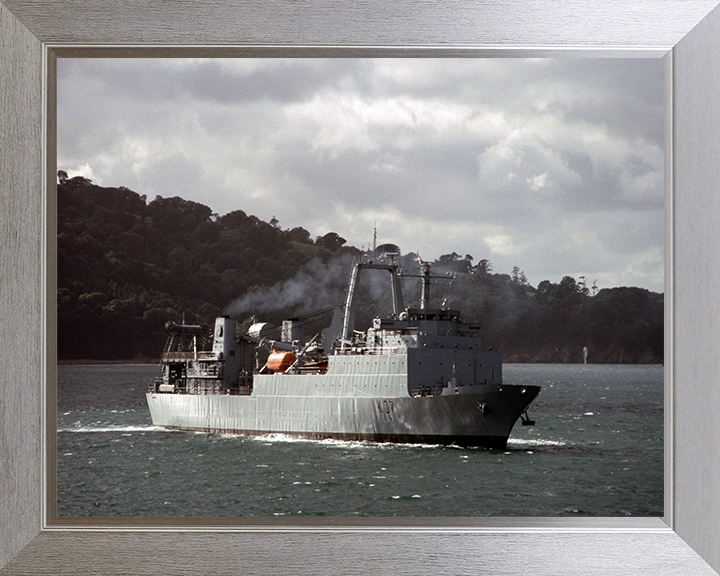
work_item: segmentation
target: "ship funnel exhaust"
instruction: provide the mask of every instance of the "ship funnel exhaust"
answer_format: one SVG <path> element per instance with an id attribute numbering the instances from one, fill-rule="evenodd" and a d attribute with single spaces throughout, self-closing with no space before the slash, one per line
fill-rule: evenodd
<path id="1" fill-rule="evenodd" d="M 304 345 L 305 333 L 303 324 L 296 318 L 285 320 L 283 320 L 282 326 L 281 341 L 291 344 L 297 341 L 300 346 Z"/>

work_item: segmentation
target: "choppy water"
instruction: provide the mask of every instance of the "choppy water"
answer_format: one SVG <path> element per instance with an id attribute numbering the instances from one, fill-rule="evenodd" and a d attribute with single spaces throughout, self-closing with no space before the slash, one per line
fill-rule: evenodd
<path id="1" fill-rule="evenodd" d="M 509 384 L 538 384 L 544 387 L 529 411 L 536 427 L 515 426 L 506 451 L 435 446 L 299 440 L 277 435 L 259 437 L 167 431 L 152 426 L 144 395 L 149 381 L 157 375 L 158 366 L 134 365 L 94 366 L 59 366 L 58 377 L 57 491 L 59 516 L 154 517 L 273 517 L 310 516 L 314 517 L 549 516 L 663 516 L 663 366 L 587 365 L 504 365 L 504 381 Z"/>

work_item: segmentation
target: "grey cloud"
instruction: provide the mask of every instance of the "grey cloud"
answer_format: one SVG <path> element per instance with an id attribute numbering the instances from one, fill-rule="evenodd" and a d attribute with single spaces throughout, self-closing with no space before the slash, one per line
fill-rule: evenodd
<path id="1" fill-rule="evenodd" d="M 268 60 L 269 66 L 246 69 L 229 65 L 233 60 L 209 60 L 181 65 L 176 60 L 158 59 L 121 59 L 62 60 L 59 69 L 59 81 L 71 82 L 81 77 L 95 79 L 92 83 L 97 91 L 122 99 L 143 102 L 150 100 L 170 102 L 184 98 L 208 102 L 228 104 L 267 100 L 286 103 L 301 101 L 313 95 L 320 86 L 341 85 L 355 73 L 361 73 L 364 65 L 361 60 L 328 59 L 324 60 Z"/>
<path id="2" fill-rule="evenodd" d="M 490 258 L 505 273 L 518 264 L 536 283 L 563 267 L 577 269 L 596 263 L 597 268 L 628 268 L 632 258 L 662 245 L 662 167 L 663 125 L 662 61 L 557 59 L 541 61 L 464 59 L 227 61 L 93 60 L 61 60 L 58 65 L 58 167 L 75 170 L 86 164 L 105 185 L 126 186 L 142 194 L 179 195 L 205 204 L 221 214 L 238 208 L 265 219 L 276 216 L 284 227 L 303 226 L 315 234 L 327 232 L 312 226 L 354 226 L 360 238 L 336 228 L 351 243 L 365 244 L 378 214 L 392 227 L 392 240 L 407 251 L 418 248 L 410 233 L 431 229 L 438 254 L 454 251 Z M 455 219 L 466 231 L 462 246 L 442 246 L 439 230 L 449 229 Z M 579 257 L 572 256 L 573 241 L 560 252 L 552 234 L 561 229 L 575 236 Z M 612 226 L 613 221 L 634 222 L 635 228 Z M 596 227 L 584 238 L 581 224 Z"/>
<path id="3" fill-rule="evenodd" d="M 188 198 L 196 196 L 198 190 L 211 191 L 209 179 L 202 165 L 198 161 L 183 154 L 176 153 L 171 156 L 150 163 L 144 174 L 142 186 L 152 191 L 153 194 L 184 197 Z M 167 191 L 172 191 L 169 195 Z"/>

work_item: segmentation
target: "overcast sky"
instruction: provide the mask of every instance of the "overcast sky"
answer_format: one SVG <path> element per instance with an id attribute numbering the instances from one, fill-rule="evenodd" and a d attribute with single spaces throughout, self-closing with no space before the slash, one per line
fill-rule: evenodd
<path id="1" fill-rule="evenodd" d="M 370 246 L 376 226 L 379 243 L 390 242 L 429 261 L 449 252 L 489 259 L 495 273 L 509 273 L 517 265 L 535 287 L 542 279 L 557 283 L 565 275 L 586 276 L 588 287 L 638 286 L 663 293 L 663 62 L 658 59 L 181 59 L 58 59 L 58 168 L 105 186 L 124 186 L 148 198 L 177 196 L 204 204 L 220 215 L 239 209 L 267 221 L 277 217 L 282 228 L 304 227 L 315 237 L 334 230 L 358 248 Z"/>

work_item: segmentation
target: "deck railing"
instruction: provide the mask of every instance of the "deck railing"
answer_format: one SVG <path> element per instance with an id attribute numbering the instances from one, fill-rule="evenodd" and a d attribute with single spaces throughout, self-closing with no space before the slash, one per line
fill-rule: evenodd
<path id="1" fill-rule="evenodd" d="M 337 355 L 391 355 L 397 353 L 397 347 L 355 347 L 335 350 Z"/>
<path id="2" fill-rule="evenodd" d="M 217 360 L 218 358 L 217 353 L 210 351 L 200 351 L 196 352 L 192 351 L 184 351 L 180 352 L 164 352 L 161 356 L 161 361 L 168 362 L 177 361 L 204 360 Z"/>

